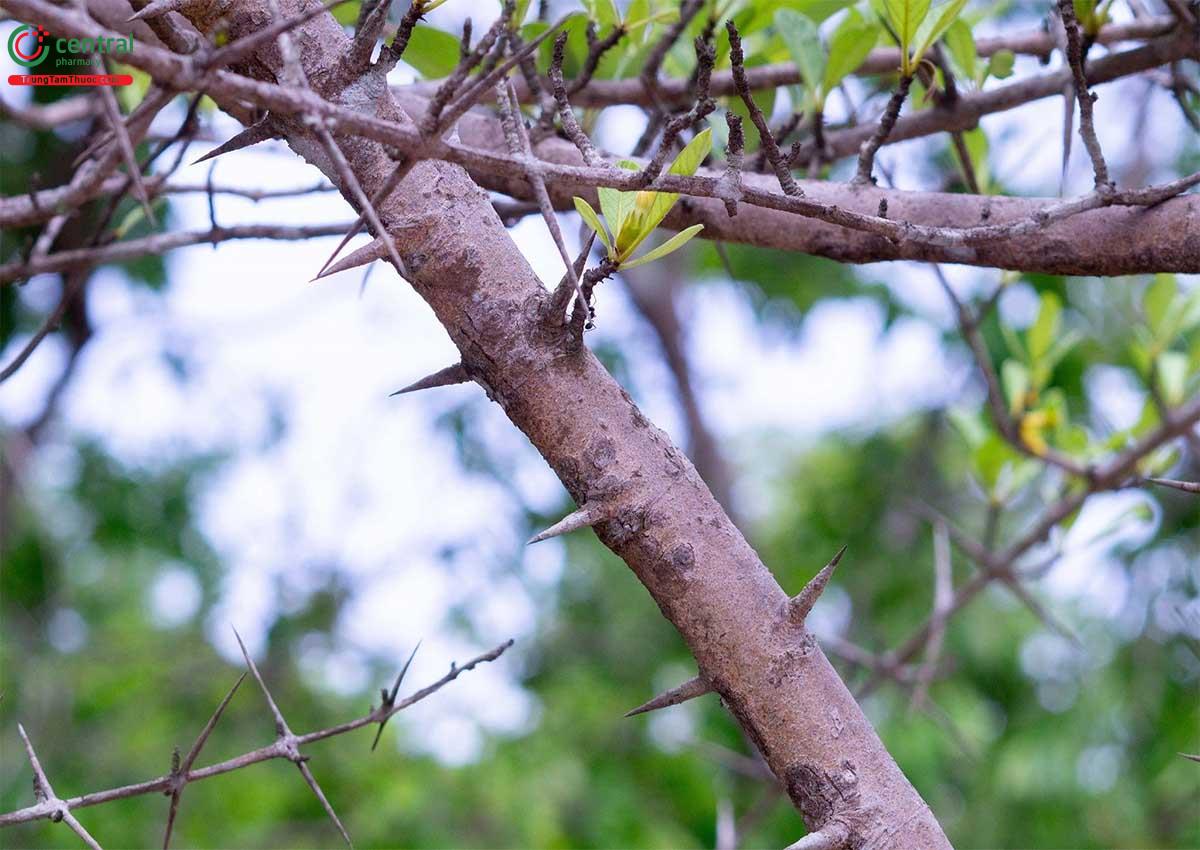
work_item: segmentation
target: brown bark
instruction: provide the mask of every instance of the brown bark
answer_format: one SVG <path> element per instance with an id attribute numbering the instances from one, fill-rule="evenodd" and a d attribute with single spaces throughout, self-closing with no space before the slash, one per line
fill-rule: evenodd
<path id="1" fill-rule="evenodd" d="M 600 539 L 629 565 L 688 643 L 706 677 L 759 748 L 812 829 L 839 822 L 848 828 L 854 848 L 950 847 L 931 812 L 901 772 L 810 634 L 787 616 L 787 596 L 714 499 L 684 455 L 647 419 L 598 361 L 545 308 L 550 297 L 506 231 L 485 194 L 459 166 L 427 160 L 418 164 L 378 211 L 398 244 L 415 286 L 459 348 L 464 366 L 538 449 L 578 503 L 600 508 L 609 519 L 595 526 Z M 309 80 L 319 92 L 347 47 L 347 38 L 331 16 L 320 16 L 294 32 Z M 356 178 L 368 189 L 381 185 L 395 165 L 376 142 L 339 138 Z M 363 79 L 345 91 L 322 94 L 393 120 L 400 117 L 381 79 Z M 232 39 L 264 27 L 271 19 L 265 0 L 233 0 L 224 9 Z M 290 146 L 337 181 L 316 140 L 301 123 L 285 118 L 280 125 Z M 244 73 L 271 80 L 280 72 L 279 51 L 264 47 Z M 284 15 L 313 0 L 283 2 Z"/>
<path id="2" fill-rule="evenodd" d="M 1087 211 L 1053 223 L 1038 232 L 967 247 L 924 244 L 913 241 L 898 244 L 882 237 L 814 219 L 742 203 L 735 217 L 729 217 L 722 199 L 682 197 L 663 225 L 676 230 L 695 223 L 705 224 L 700 237 L 820 255 L 843 262 L 863 263 L 897 259 L 942 262 L 1068 275 L 1119 275 L 1151 272 L 1200 273 L 1200 195 L 1189 193 L 1149 208 L 1111 207 Z M 874 215 L 884 199 L 891 220 L 948 228 L 1025 220 L 1058 201 L 1047 199 L 904 191 L 813 180 L 797 180 L 807 197 L 855 212 Z M 496 119 L 470 112 L 459 124 L 460 138 L 470 146 L 500 151 L 502 147 Z M 569 141 L 551 137 L 537 146 L 537 154 L 549 162 L 582 166 L 583 158 Z M 528 186 L 519 178 L 473 170 L 472 176 L 484 187 L 527 198 Z M 546 182 L 556 209 L 571 209 L 574 194 L 598 204 L 594 189 Z M 742 182 L 747 188 L 770 192 L 777 189 L 774 175 L 742 173 Z M 420 110 L 426 99 L 406 92 L 398 100 L 407 110 Z M 716 178 L 720 173 L 701 168 L 699 174 Z"/>

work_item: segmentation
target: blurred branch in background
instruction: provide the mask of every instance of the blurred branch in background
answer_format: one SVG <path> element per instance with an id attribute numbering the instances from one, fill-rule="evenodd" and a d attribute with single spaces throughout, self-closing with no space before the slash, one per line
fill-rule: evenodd
<path id="1" fill-rule="evenodd" d="M 152 780 L 63 799 L 56 796 L 37 758 L 23 727 L 18 726 L 34 775 L 35 805 L 0 815 L 0 828 L 42 819 L 65 823 L 92 848 L 100 847 L 77 820 L 72 811 L 141 795 L 161 793 L 171 797 L 163 848 L 169 847 L 182 791 L 190 783 L 237 771 L 264 761 L 282 758 L 295 764 L 349 846 L 350 838 L 308 766 L 309 756 L 301 754 L 300 747 L 376 724 L 382 728 L 390 717 L 423 700 L 478 665 L 496 660 L 513 644 L 511 640 L 473 658 L 461 666 L 452 663 L 448 672 L 439 679 L 397 702 L 383 690 L 384 700 L 366 715 L 341 724 L 302 734 L 292 732 L 245 647 L 238 636 L 247 667 L 260 687 L 270 710 L 278 737 L 273 743 L 205 767 L 192 769 L 195 761 L 245 676 L 239 677 L 206 724 L 182 762 L 176 749 L 170 773 Z M 402 672 L 395 683 L 397 690 L 404 676 Z"/>

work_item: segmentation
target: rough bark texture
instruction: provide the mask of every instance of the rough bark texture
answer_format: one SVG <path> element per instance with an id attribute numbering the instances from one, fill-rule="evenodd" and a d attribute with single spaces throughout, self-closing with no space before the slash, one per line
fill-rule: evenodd
<path id="1" fill-rule="evenodd" d="M 786 595 L 711 495 L 685 456 L 649 421 L 591 353 L 544 311 L 549 297 L 500 221 L 485 194 L 458 165 L 428 161 L 420 163 L 378 211 L 396 240 L 415 285 L 460 350 L 465 367 L 544 456 L 577 502 L 602 506 L 611 519 L 596 526 L 600 539 L 630 566 L 689 645 L 701 669 L 761 751 L 811 828 L 844 822 L 854 848 L 946 848 L 950 846 L 932 813 L 898 768 L 811 635 L 785 617 Z M 294 31 L 308 78 L 319 92 L 348 43 L 342 29 L 326 14 Z M 347 160 L 368 192 L 381 185 L 395 165 L 376 142 L 341 137 Z M 381 78 L 367 77 L 342 92 L 321 93 L 386 118 L 400 118 Z M 266 0 L 232 0 L 222 7 L 233 39 L 266 26 L 270 18 Z M 290 146 L 337 181 L 310 130 L 289 119 L 280 123 Z M 261 79 L 275 79 L 281 63 L 273 45 L 241 71 Z M 305 8 L 303 0 L 284 0 L 284 15 Z"/>
<path id="2" fill-rule="evenodd" d="M 852 263 L 897 259 L 932 261 L 1068 275 L 1116 275 L 1144 273 L 1148 270 L 1200 274 L 1200 195 L 1187 194 L 1150 208 L 1112 207 L 1087 211 L 1048 225 L 1038 235 L 997 240 L 971 247 L 929 245 L 911 241 L 899 244 L 879 236 L 780 211 L 741 203 L 737 216 L 729 217 L 722 199 L 682 197 L 663 225 L 676 230 L 697 223 L 705 224 L 700 237 L 813 254 Z M 885 199 L 890 219 L 921 225 L 960 227 L 1024 220 L 1058 201 L 1046 199 L 903 191 L 825 181 L 797 180 L 807 197 L 855 212 L 874 215 Z M 497 119 L 470 112 L 460 123 L 460 137 L 470 146 L 502 152 L 504 143 Z M 548 161 L 568 165 L 584 164 L 576 147 L 565 139 L 549 138 L 536 147 L 538 156 Z M 521 197 L 531 197 L 527 186 L 520 177 L 477 172 L 472 175 L 483 186 Z M 557 209 L 572 209 L 572 195 L 582 196 L 595 206 L 599 203 L 593 188 L 549 185 L 550 195 Z M 741 181 L 749 188 L 778 191 L 773 175 L 744 173 Z M 399 103 L 418 114 L 427 100 L 418 94 L 398 94 Z M 720 173 L 701 168 L 700 174 L 716 178 Z"/>

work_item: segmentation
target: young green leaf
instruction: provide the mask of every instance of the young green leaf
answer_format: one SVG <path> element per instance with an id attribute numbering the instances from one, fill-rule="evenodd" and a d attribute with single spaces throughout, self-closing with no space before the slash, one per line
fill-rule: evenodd
<path id="1" fill-rule="evenodd" d="M 822 84 L 825 75 L 826 57 L 816 24 L 808 17 L 798 12 L 784 8 L 775 12 L 775 25 L 791 58 L 800 71 L 808 98 L 815 107 L 819 108 L 823 105 Z"/>
<path id="2" fill-rule="evenodd" d="M 599 237 L 606 247 L 611 259 L 614 255 L 613 245 L 598 215 L 586 200 L 576 196 L 572 199 L 576 209 L 587 224 Z"/>
<path id="3" fill-rule="evenodd" d="M 927 15 L 919 28 L 915 38 L 916 47 L 913 59 L 914 66 L 920 63 L 925 54 L 942 35 L 956 20 L 966 4 L 967 0 L 949 0 L 936 16 Z"/>
<path id="4" fill-rule="evenodd" d="M 1059 330 L 1062 308 L 1061 301 L 1054 293 L 1042 293 L 1040 310 L 1034 323 L 1028 332 L 1027 341 L 1029 358 L 1032 363 L 1039 361 L 1049 350 Z"/>
<path id="5" fill-rule="evenodd" d="M 1177 291 L 1177 285 L 1175 277 L 1171 274 L 1159 273 L 1145 291 L 1142 302 L 1142 310 L 1148 325 L 1154 335 L 1158 337 L 1162 329 Z"/>
<path id="6" fill-rule="evenodd" d="M 458 65 L 460 45 L 459 40 L 456 36 L 429 26 L 419 24 L 414 27 L 402 59 L 425 78 L 436 78 L 448 76 Z"/>
<path id="7" fill-rule="evenodd" d="M 917 32 L 930 10 L 930 0 L 883 0 L 889 21 L 899 41 L 902 55 L 902 70 L 909 74 L 914 66 L 910 58 L 910 52 L 914 44 Z"/>
<path id="8" fill-rule="evenodd" d="M 1010 50 L 1002 49 L 993 54 L 989 60 L 984 74 L 984 78 L 989 76 L 999 79 L 1005 79 L 1012 75 L 1015 62 L 1015 56 Z"/>
<path id="9" fill-rule="evenodd" d="M 602 212 L 608 225 L 611 229 L 613 235 L 614 243 L 620 244 L 631 214 L 634 212 L 636 192 L 625 192 L 607 187 L 600 187 L 597 191 Z M 628 160 L 618 161 L 618 166 L 627 170 L 637 171 L 640 167 L 635 163 Z"/>
<path id="10" fill-rule="evenodd" d="M 1030 375 L 1025 366 L 1016 360 L 1010 359 L 1002 363 L 1001 378 L 1006 397 L 1009 403 L 1009 410 L 1012 415 L 1018 415 L 1025 409 L 1030 382 Z"/>
<path id="11" fill-rule="evenodd" d="M 1187 356 L 1181 352 L 1167 351 L 1159 355 L 1156 361 L 1158 382 L 1164 399 L 1170 406 L 1178 405 L 1184 400 L 1185 396 L 1189 365 Z"/>
<path id="12" fill-rule="evenodd" d="M 697 224 L 689 227 L 673 236 L 668 240 L 639 257 L 622 265 L 622 269 L 630 269 L 669 255 L 684 245 L 703 229 L 703 224 Z"/>
<path id="13" fill-rule="evenodd" d="M 947 29 L 944 35 L 944 42 L 950 55 L 951 60 L 959 72 L 968 80 L 976 81 L 978 72 L 978 56 L 974 38 L 969 25 L 960 18 L 952 23 Z"/>
<path id="14" fill-rule="evenodd" d="M 835 30 L 831 38 L 822 86 L 822 92 L 826 96 L 847 76 L 860 67 L 864 60 L 876 43 L 878 32 L 878 26 L 865 20 L 856 9 L 851 9 Z"/>
<path id="15" fill-rule="evenodd" d="M 698 133 L 679 154 L 668 169 L 668 173 L 681 176 L 693 176 L 712 148 L 712 134 L 710 128 L 705 128 L 702 132 Z M 644 208 L 645 212 L 644 217 L 639 222 L 640 241 L 650 234 L 665 217 L 678 198 L 678 194 L 661 192 L 650 192 L 651 198 L 649 204 Z"/>

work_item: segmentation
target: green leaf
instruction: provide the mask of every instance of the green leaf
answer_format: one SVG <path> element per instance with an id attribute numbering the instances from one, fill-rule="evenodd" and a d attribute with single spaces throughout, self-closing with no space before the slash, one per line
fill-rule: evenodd
<path id="1" fill-rule="evenodd" d="M 969 25 L 964 20 L 960 19 L 953 22 L 947 29 L 944 35 L 944 41 L 952 61 L 958 70 L 966 79 L 976 81 L 978 71 L 978 56 L 974 38 Z"/>
<path id="2" fill-rule="evenodd" d="M 712 148 L 712 134 L 710 128 L 705 128 L 702 132 L 698 133 L 679 154 L 668 169 L 668 173 L 683 176 L 693 176 Z M 651 192 L 652 197 L 643 217 L 639 221 L 639 231 L 642 240 L 650 234 L 665 217 L 678 198 L 678 194 L 661 192 Z"/>
<path id="3" fill-rule="evenodd" d="M 1159 355 L 1156 362 L 1158 381 L 1165 401 L 1170 405 L 1177 405 L 1184 401 L 1189 367 L 1188 356 L 1180 352 L 1168 351 Z"/>
<path id="4" fill-rule="evenodd" d="M 883 0 L 888 18 L 900 42 L 901 51 L 904 56 L 905 70 L 908 70 L 907 58 L 912 46 L 919 27 L 928 14 L 930 7 L 930 0 Z"/>
<path id="5" fill-rule="evenodd" d="M 1031 363 L 1036 363 L 1043 358 L 1050 348 L 1059 330 L 1062 310 L 1061 302 L 1057 295 L 1048 292 L 1041 295 L 1041 306 L 1037 318 L 1028 333 L 1027 339 L 1029 359 Z"/>
<path id="6" fill-rule="evenodd" d="M 1002 49 L 993 54 L 989 60 L 984 74 L 984 78 L 989 76 L 999 79 L 1005 79 L 1012 75 L 1015 62 L 1015 56 L 1010 50 Z"/>
<path id="7" fill-rule="evenodd" d="M 847 76 L 860 67 L 876 42 L 877 30 L 875 25 L 866 21 L 856 9 L 851 9 L 835 30 L 831 38 L 822 86 L 823 94 L 827 95 Z"/>
<path id="8" fill-rule="evenodd" d="M 457 67 L 459 60 L 459 39 L 455 36 L 432 27 L 419 24 L 414 27 L 408 44 L 403 53 L 403 60 L 425 78 L 439 78 L 447 76 Z"/>
<path id="9" fill-rule="evenodd" d="M 1142 301 L 1142 310 L 1148 324 L 1155 337 L 1159 337 L 1161 331 L 1177 292 L 1177 283 L 1173 274 L 1157 274 L 1152 282 L 1145 290 Z"/>
<path id="10" fill-rule="evenodd" d="M 345 26 L 351 26 L 356 23 L 361 5 L 361 0 L 353 0 L 353 2 L 348 2 L 340 4 L 332 9 L 332 13 L 335 19 L 341 24 Z"/>
<path id="11" fill-rule="evenodd" d="M 916 49 L 913 61 L 914 65 L 919 63 L 925 54 L 941 36 L 956 20 L 966 4 L 967 0 L 950 0 L 942 8 L 940 12 L 936 17 L 926 16 L 915 37 Z"/>
<path id="12" fill-rule="evenodd" d="M 1017 360 L 1009 359 L 1002 364 L 1001 373 L 1001 379 L 1011 414 L 1017 415 L 1023 411 L 1025 407 L 1027 394 L 1030 387 L 1030 375 L 1028 369 Z"/>
<path id="13" fill-rule="evenodd" d="M 573 199 L 576 210 L 591 229 L 595 231 L 608 250 L 610 257 L 614 254 L 613 246 L 607 233 L 597 214 L 587 201 L 575 195 Z"/>
<path id="14" fill-rule="evenodd" d="M 985 194 L 989 194 L 992 186 L 989 161 L 989 145 L 987 135 L 981 126 L 963 133 L 963 138 L 980 191 Z"/>
<path id="15" fill-rule="evenodd" d="M 801 73 L 806 91 L 813 104 L 820 105 L 822 101 L 821 88 L 825 74 L 826 58 L 816 24 L 806 16 L 790 9 L 779 9 L 775 15 L 775 25 L 793 61 Z"/>
<path id="16" fill-rule="evenodd" d="M 634 210 L 636 193 L 622 191 L 607 187 L 601 187 L 597 190 L 602 212 L 608 225 L 611 229 L 615 243 L 619 245 L 631 214 Z M 639 170 L 639 165 L 626 159 L 617 163 L 619 167 L 633 171 Z"/>
<path id="17" fill-rule="evenodd" d="M 623 264 L 622 269 L 630 269 L 668 255 L 677 250 L 689 241 L 704 228 L 702 224 L 697 224 L 689 227 L 673 236 L 665 242 L 649 251 L 645 254 L 629 262 Z"/>
<path id="18" fill-rule="evenodd" d="M 583 0 L 583 4 L 588 13 L 589 17 L 596 21 L 602 27 L 610 26 L 621 22 L 621 14 L 614 0 Z"/>
<path id="19" fill-rule="evenodd" d="M 819 24 L 842 9 L 853 5 L 853 0 L 777 0 L 777 2 L 761 4 L 769 9 L 789 9 L 800 13 Z"/>

